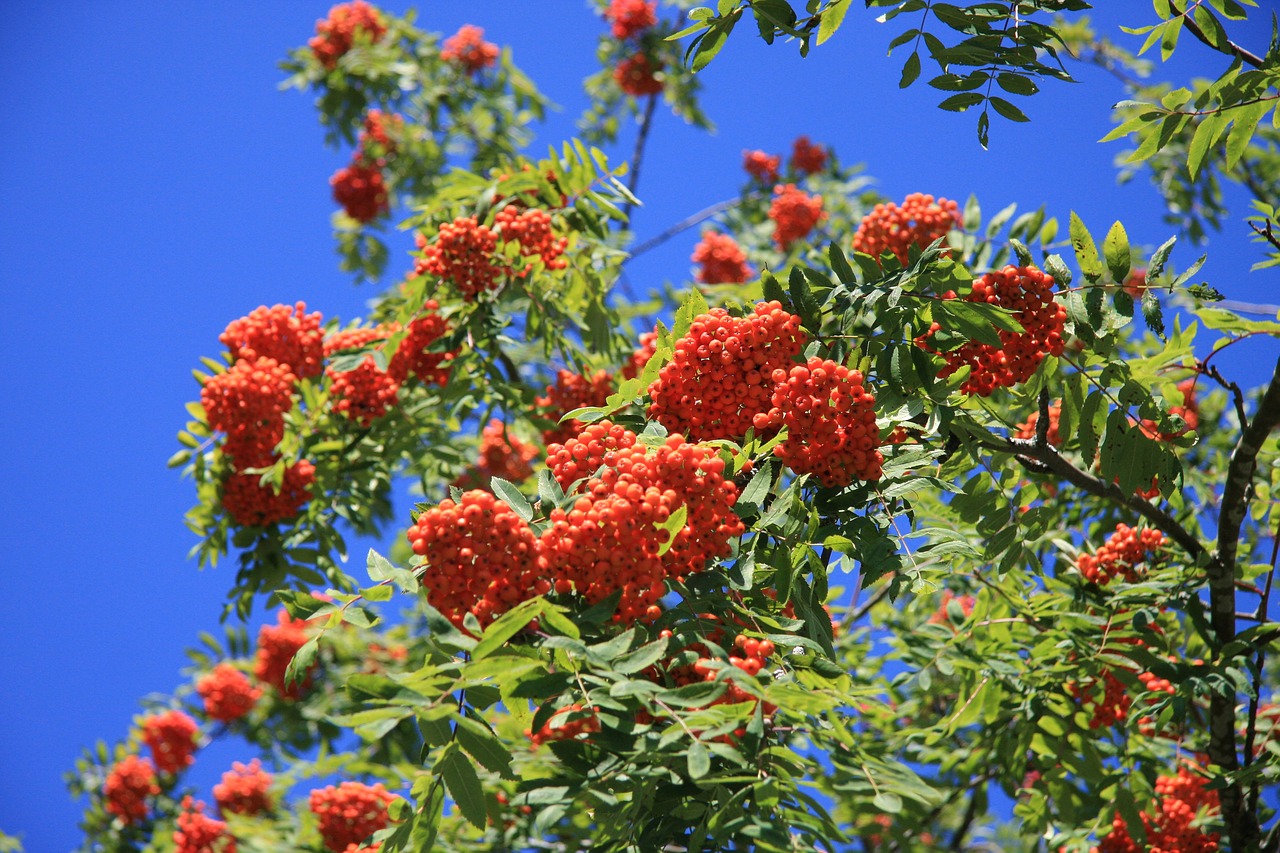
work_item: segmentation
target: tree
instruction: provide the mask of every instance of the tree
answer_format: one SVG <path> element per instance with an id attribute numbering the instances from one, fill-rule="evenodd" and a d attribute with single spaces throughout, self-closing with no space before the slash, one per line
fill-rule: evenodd
<path id="1" fill-rule="evenodd" d="M 313 94 L 331 142 L 355 146 L 351 163 L 332 177 L 342 265 L 370 281 L 387 275 L 386 225 L 400 215 L 420 245 L 413 269 L 379 296 L 367 319 L 343 328 L 301 305 L 262 307 L 228 325 L 172 462 L 196 482 L 198 501 L 188 516 L 202 561 L 237 560 L 227 615 L 241 618 L 265 602 L 283 609 L 254 642 L 240 626 L 191 653 L 198 675 L 148 711 L 125 741 L 88 752 L 71 782 L 87 798 L 87 849 L 358 849 L 371 838 L 384 849 L 824 849 L 1000 845 L 1076 849 L 1275 849 L 1278 740 L 1270 592 L 1276 552 L 1268 547 L 1280 380 L 1247 394 L 1214 363 L 1223 347 L 1280 332 L 1280 324 L 1225 310 L 1192 264 L 1174 270 L 1174 238 L 1146 255 L 1116 222 L 1097 240 L 1083 222 L 916 195 L 881 200 L 826 145 L 798 138 L 789 158 L 751 151 L 743 195 L 717 213 L 695 254 L 698 284 L 663 293 L 659 311 L 617 287 L 631 244 L 625 227 L 658 98 L 698 124 L 696 75 L 748 14 L 767 42 L 786 35 L 807 50 L 835 36 L 850 4 L 731 3 L 691 12 L 687 30 L 643 0 L 610 2 L 584 135 L 538 161 L 525 154 L 523 129 L 546 105 L 533 83 L 474 26 L 443 39 L 359 1 L 336 6 L 286 64 L 290 84 Z M 1171 52 L 1181 30 L 1234 60 L 1222 79 L 1185 93 L 1136 85 L 1116 131 L 1136 137 L 1135 162 L 1150 161 L 1179 224 L 1195 235 L 1224 216 L 1217 180 L 1240 180 L 1258 199 L 1254 228 L 1274 251 L 1275 130 L 1260 121 L 1275 99 L 1276 46 L 1259 56 L 1226 36 L 1245 11 L 1227 0 L 1185 11 L 1160 3 L 1151 43 Z M 978 139 L 989 140 L 991 116 L 1026 119 L 1005 95 L 1029 97 L 1046 78 L 1068 79 L 1067 53 L 1137 75 L 1139 61 L 1097 38 L 1077 14 L 1083 3 L 937 5 L 907 0 L 885 14 L 924 13 L 894 44 L 914 46 L 901 81 L 920 77 L 922 49 L 939 67 L 944 110 L 981 108 Z M 219 819 L 182 782 L 199 746 L 212 737 L 243 738 L 247 755 L 212 792 Z M 630 171 L 589 146 L 621 135 L 627 115 L 639 120 Z M 343 560 L 352 533 L 383 540 L 354 578 Z M 403 487 L 422 493 L 413 518 L 393 517 L 389 496 Z M 1222 335 L 1198 355 L 1193 324 Z M 848 598 L 833 596 L 832 575 L 857 584 Z"/>

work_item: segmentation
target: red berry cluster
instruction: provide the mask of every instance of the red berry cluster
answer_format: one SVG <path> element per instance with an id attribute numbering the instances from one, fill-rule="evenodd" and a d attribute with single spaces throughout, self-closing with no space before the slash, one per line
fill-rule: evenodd
<path id="1" fill-rule="evenodd" d="M 712 448 L 687 443 L 680 435 L 669 436 L 662 446 L 650 449 L 635 443 L 635 435 L 624 433 L 616 439 L 620 447 L 603 453 L 604 470 L 581 485 L 580 496 L 569 510 L 553 509 L 539 544 L 539 574 L 554 580 L 557 592 L 575 591 L 593 605 L 622 590 L 614 621 L 653 620 L 661 613 L 657 605 L 669 580 L 682 581 L 686 575 L 704 570 L 708 561 L 728 556 L 730 539 L 745 531 L 741 521 L 732 511 L 738 489 L 723 477 L 724 463 Z M 611 425 L 597 424 L 563 447 L 552 448 L 558 460 L 563 452 L 589 466 L 593 452 L 602 448 L 601 429 L 609 430 Z M 668 533 L 657 528 L 683 506 L 687 515 L 664 554 Z"/>
<path id="2" fill-rule="evenodd" d="M 439 304 L 433 299 L 426 303 L 422 313 L 410 322 L 406 332 L 388 366 L 388 373 L 399 382 L 403 383 L 411 374 L 426 384 L 446 385 L 450 374 L 449 362 L 457 355 L 457 351 L 437 352 L 431 350 L 431 346 L 448 331 L 448 323 L 438 314 Z"/>
<path id="3" fill-rule="evenodd" d="M 823 146 L 812 144 L 807 136 L 801 135 L 794 140 L 790 164 L 793 171 L 800 174 L 814 174 L 822 171 L 826 166 L 828 155 L 827 149 Z"/>
<path id="4" fill-rule="evenodd" d="M 161 790 L 156 780 L 156 774 L 151 762 L 130 754 L 112 766 L 105 781 L 104 788 L 105 810 L 122 820 L 126 825 L 146 820 L 149 808 L 146 799 L 160 794 Z"/>
<path id="5" fill-rule="evenodd" d="M 342 206 L 347 216 L 361 223 L 370 222 L 389 212 L 389 196 L 382 170 L 376 162 L 367 161 L 358 156 L 349 165 L 338 170 L 330 179 L 334 200 Z"/>
<path id="6" fill-rule="evenodd" d="M 456 33 L 444 41 L 440 56 L 443 61 L 455 63 L 460 66 L 468 73 L 473 75 L 494 65 L 499 54 L 499 48 L 494 44 L 483 40 L 483 28 L 468 24 L 463 24 Z"/>
<path id="7" fill-rule="evenodd" d="M 533 474 L 531 462 L 538 456 L 538 448 L 510 433 L 500 419 L 494 419 L 482 430 L 478 463 L 460 476 L 453 485 L 465 489 L 489 489 L 491 478 L 496 477 L 518 484 Z"/>
<path id="8" fill-rule="evenodd" d="M 164 773 L 178 773 L 193 763 L 199 729 L 198 724 L 188 715 L 176 709 L 148 716 L 143 719 L 141 737 L 151 750 L 152 758 L 157 769 Z"/>
<path id="9" fill-rule="evenodd" d="M 224 482 L 222 489 L 222 505 L 232 520 L 241 527 L 262 527 L 295 518 L 311 498 L 310 490 L 315 481 L 315 469 L 312 463 L 304 459 L 285 469 L 279 493 L 270 485 L 262 484 L 262 475 L 256 473 L 232 472 Z"/>
<path id="10" fill-rule="evenodd" d="M 318 827 L 326 847 L 335 853 L 344 853 L 349 845 L 359 844 L 376 832 L 387 827 L 390 821 L 387 805 L 397 798 L 380 783 L 373 786 L 348 780 L 337 785 L 311 791 L 309 802 L 310 809 L 317 817 Z"/>
<path id="11" fill-rule="evenodd" d="M 604 16 L 611 25 L 611 33 L 614 39 L 626 40 L 638 35 L 657 23 L 656 10 L 656 3 L 649 0 L 611 0 Z"/>
<path id="12" fill-rule="evenodd" d="M 1048 424 L 1046 434 L 1046 442 L 1051 446 L 1058 448 L 1062 447 L 1063 442 L 1059 427 L 1062 405 L 1061 401 L 1054 401 L 1048 408 Z M 1039 421 L 1040 414 L 1038 411 L 1031 413 L 1028 419 L 1018 424 L 1014 429 L 1013 436 L 1019 439 L 1030 440 L 1035 439 Z"/>
<path id="13" fill-rule="evenodd" d="M 567 267 L 567 260 L 562 257 L 568 243 L 567 238 L 556 238 L 551 227 L 551 216 L 546 211 L 535 208 L 525 209 L 518 205 L 512 204 L 506 206 L 494 216 L 494 230 L 502 240 L 518 242 L 525 257 L 539 256 L 547 269 L 558 270 Z M 533 266 L 527 264 L 525 269 L 513 271 L 516 276 L 526 276 Z"/>
<path id="14" fill-rule="evenodd" d="M 1185 423 L 1184 427 L 1172 433 L 1161 432 L 1156 421 L 1149 419 L 1143 419 L 1139 425 L 1145 436 L 1160 441 L 1170 441 L 1197 429 L 1199 424 L 1199 411 L 1195 394 L 1197 378 L 1193 377 L 1177 384 L 1177 390 L 1182 394 L 1183 404 L 1170 406 L 1170 414 L 1180 417 Z"/>
<path id="15" fill-rule="evenodd" d="M 360 149 L 367 156 L 382 156 L 393 154 L 396 149 L 396 140 L 404 131 L 404 118 L 397 114 L 386 114 L 377 109 L 370 109 L 366 115 L 359 142 Z M 371 150 L 376 145 L 377 150 Z"/>
<path id="16" fill-rule="evenodd" d="M 258 358 L 270 358 L 300 379 L 312 378 L 321 374 L 323 366 L 323 333 L 321 329 L 322 316 L 319 312 L 307 314 L 305 302 L 298 302 L 295 306 L 277 305 L 270 307 L 260 306 L 246 316 L 230 322 L 218 339 L 228 348 L 234 361 L 254 362 Z"/>
<path id="17" fill-rule="evenodd" d="M 613 77 L 616 83 L 625 94 L 636 97 L 660 94 L 664 86 L 663 81 L 656 76 L 661 67 L 655 68 L 646 54 L 640 53 L 623 60 L 617 65 L 613 72 Z"/>
<path id="18" fill-rule="evenodd" d="M 930 624 L 937 624 L 948 625 L 953 622 L 949 611 L 951 602 L 957 602 L 965 618 L 972 614 L 976 603 L 976 597 L 970 594 L 957 595 L 950 590 L 944 590 L 941 601 L 937 609 L 926 622 Z"/>
<path id="19" fill-rule="evenodd" d="M 205 382 L 201 392 L 201 400 L 210 427 L 228 434 L 223 450 L 239 469 L 269 465 L 274 460 L 274 449 L 284 435 L 284 416 L 293 406 L 292 394 L 296 376 L 288 367 L 279 364 L 275 359 L 258 357 L 252 360 L 239 359 L 225 372 L 212 377 Z"/>
<path id="20" fill-rule="evenodd" d="M 648 413 L 670 431 L 687 435 L 696 440 L 724 439 L 740 440 L 753 425 L 758 432 L 779 426 L 780 414 L 773 410 L 773 371 L 789 368 L 805 343 L 800 318 L 783 310 L 778 302 L 758 303 L 753 314 L 743 318 L 735 318 L 719 307 L 695 318 L 688 333 L 675 343 L 673 360 L 664 366 L 649 390 L 652 403 Z"/>
<path id="21" fill-rule="evenodd" d="M 415 555 L 425 558 L 422 579 L 430 604 L 461 628 L 465 614 L 472 613 L 484 626 L 528 597 L 550 592 L 550 584 L 536 575 L 537 540 L 521 518 L 505 502 L 482 490 L 464 492 L 458 503 L 448 498 L 438 506 L 421 513 L 406 533 Z"/>
<path id="22" fill-rule="evenodd" d="M 1156 783 L 1157 809 L 1154 815 L 1143 812 L 1141 816 L 1147 837 L 1145 846 L 1139 846 L 1130 836 L 1126 822 L 1118 813 L 1113 821 L 1111 832 L 1093 849 L 1094 853 L 1211 853 L 1218 850 L 1219 834 L 1204 831 L 1196 825 L 1203 816 L 1217 814 L 1220 809 L 1218 791 L 1205 788 L 1206 780 L 1192 773 L 1187 766 L 1179 767 L 1175 775 L 1158 777 Z"/>
<path id="23" fill-rule="evenodd" d="M 1095 553 L 1080 555 L 1076 568 L 1088 581 L 1104 586 L 1119 575 L 1130 583 L 1137 583 L 1145 574 L 1149 556 L 1159 551 L 1165 543 L 1165 536 L 1161 531 L 1151 528 L 1134 529 L 1123 523 L 1118 523 L 1115 531 Z"/>
<path id="24" fill-rule="evenodd" d="M 775 183 L 778 179 L 781 162 L 781 157 L 777 155 L 770 155 L 762 150 L 743 151 L 743 167 L 750 177 L 759 182 L 767 185 Z"/>
<path id="25" fill-rule="evenodd" d="M 1025 331 L 1021 333 L 1003 330 L 997 332 L 1003 344 L 997 348 L 973 340 L 956 349 L 941 354 L 947 364 L 939 371 L 939 378 L 946 378 L 967 364 L 972 372 L 960 388 L 965 393 L 989 396 L 997 387 L 1011 387 L 1030 378 L 1047 354 L 1061 355 L 1063 348 L 1062 334 L 1066 316 L 1065 308 L 1055 301 L 1052 277 L 1032 266 L 1018 267 L 1010 265 L 996 272 L 989 273 L 974 282 L 972 291 L 964 300 L 999 306 L 1010 310 Z M 940 326 L 935 322 L 929 332 L 916 340 L 917 345 L 928 350 L 927 340 Z M 955 298 L 953 293 L 943 298 Z"/>
<path id="26" fill-rule="evenodd" d="M 378 10 L 363 0 L 354 0 L 354 2 L 340 4 L 331 8 L 328 18 L 318 21 L 316 28 L 317 35 L 309 41 L 309 46 L 316 59 L 327 69 L 336 68 L 337 60 L 351 49 L 359 33 L 365 34 L 370 42 L 377 42 L 388 31 Z"/>
<path id="27" fill-rule="evenodd" d="M 575 740 L 579 734 L 600 732 L 600 722 L 593 708 L 586 707 L 579 703 L 573 703 L 556 711 L 548 721 L 535 733 L 530 729 L 525 730 L 525 735 L 530 739 L 532 747 L 536 748 L 549 741 Z"/>
<path id="28" fill-rule="evenodd" d="M 273 807 L 270 789 L 273 779 L 272 775 L 262 769 L 260 760 L 254 759 L 247 765 L 240 762 L 233 762 L 232 769 L 223 774 L 220 783 L 214 786 L 213 791 L 214 798 L 222 815 L 232 813 L 244 815 L 253 815 L 270 811 Z"/>
<path id="29" fill-rule="evenodd" d="M 657 332 L 646 332 L 640 336 L 638 349 L 630 356 L 626 364 L 622 366 L 621 373 L 623 379 L 629 379 L 637 377 L 642 373 L 649 360 L 656 352 Z"/>
<path id="30" fill-rule="evenodd" d="M 569 489 L 577 480 L 593 475 L 604 463 L 611 452 L 635 446 L 637 436 L 622 426 L 603 421 L 597 423 L 583 426 L 575 436 L 562 444 L 558 443 L 549 444 L 547 450 L 547 466 L 563 489 Z"/>
<path id="31" fill-rule="evenodd" d="M 961 223 L 960 211 L 956 202 L 943 198 L 934 199 L 932 195 L 913 193 L 906 197 L 901 207 L 894 203 L 878 204 L 860 223 L 853 241 L 853 249 L 879 259 L 885 251 L 892 252 L 904 266 L 909 260 L 909 247 L 914 246 L 923 249 Z"/>
<path id="32" fill-rule="evenodd" d="M 248 714 L 262 695 L 262 691 L 253 685 L 247 676 L 233 665 L 224 662 L 219 664 L 210 672 L 199 679 L 196 684 L 196 691 L 202 697 L 206 716 L 219 722 L 230 723 Z"/>
<path id="33" fill-rule="evenodd" d="M 773 187 L 774 197 L 767 215 L 775 224 L 773 238 L 776 245 L 783 251 L 787 251 L 793 243 L 807 236 L 819 222 L 826 218 L 826 213 L 823 209 L 823 200 L 821 195 L 810 195 L 799 189 L 793 184 L 784 184 Z"/>
<path id="34" fill-rule="evenodd" d="M 386 414 L 396 401 L 400 382 L 389 370 L 385 371 L 378 367 L 373 355 L 369 353 L 354 370 L 338 371 L 331 366 L 326 369 L 326 374 L 331 380 L 331 393 L 334 401 L 333 408 L 365 428 Z M 395 325 L 372 328 L 356 328 L 334 333 L 325 343 L 325 356 L 330 357 L 344 351 L 381 343 L 397 331 Z"/>
<path id="35" fill-rule="evenodd" d="M 745 283 L 751 275 L 751 271 L 746 262 L 746 256 L 736 241 L 730 236 L 708 230 L 702 234 L 701 242 L 695 247 L 691 260 L 701 266 L 697 274 L 697 280 L 703 284 Z"/>
<path id="36" fill-rule="evenodd" d="M 277 614 L 278 625 L 263 625 L 259 632 L 254 674 L 256 679 L 263 684 L 272 685 L 280 696 L 292 699 L 296 698 L 311 685 L 311 672 L 303 679 L 286 687 L 285 678 L 289 664 L 298 651 L 309 639 L 306 620 L 294 619 L 282 607 Z"/>
<path id="37" fill-rule="evenodd" d="M 775 455 L 796 472 L 813 474 L 825 487 L 845 487 L 855 479 L 871 481 L 880 479 L 883 456 L 877 449 L 880 443 L 874 408 L 875 398 L 863 388 L 863 374 L 830 360 L 813 357 L 804 365 L 775 369 L 772 374 L 773 385 L 772 406 L 781 413 L 781 424 L 787 427 L 787 437 L 774 451 Z"/>
<path id="38" fill-rule="evenodd" d="M 493 256 L 499 235 L 472 217 L 458 217 L 453 222 L 440 224 L 435 241 L 428 242 L 420 233 L 416 238 L 422 253 L 415 266 L 414 275 L 431 274 L 451 281 L 465 299 L 471 300 L 482 291 L 497 289 L 503 268 Z"/>
<path id="39" fill-rule="evenodd" d="M 212 818 L 204 814 L 205 804 L 187 796 L 182 800 L 182 810 L 177 819 L 177 828 L 173 835 L 175 853 L 236 853 L 237 847 L 236 839 L 227 831 L 227 824 L 223 821 Z"/>
<path id="40" fill-rule="evenodd" d="M 562 369 L 558 371 L 555 384 L 547 386 L 546 394 L 535 399 L 535 404 L 546 418 L 557 422 L 558 426 L 543 432 L 543 442 L 547 445 L 566 442 L 582 431 L 583 423 L 575 419 L 564 423 L 558 423 L 561 417 L 568 412 L 584 406 L 603 406 L 614 389 L 613 377 L 606 371 L 599 370 L 589 377 Z"/>
<path id="41" fill-rule="evenodd" d="M 1132 702 L 1123 683 L 1109 670 L 1105 670 L 1101 679 L 1088 679 L 1082 683 L 1071 682 L 1067 686 L 1068 692 L 1083 704 L 1093 703 L 1093 715 L 1090 721 L 1090 728 L 1095 729 L 1109 727 L 1126 719 Z M 1097 697 L 1098 687 L 1102 688 L 1102 697 Z"/>
<path id="42" fill-rule="evenodd" d="M 701 655 L 691 664 L 666 667 L 666 677 L 674 686 L 685 686 L 691 684 L 716 681 L 723 664 L 721 659 L 710 657 L 711 651 L 700 642 L 684 649 Z M 766 667 L 767 660 L 776 650 L 771 640 L 751 638 L 739 633 L 729 651 L 728 664 L 753 677 L 758 676 Z M 711 702 L 709 706 L 754 702 L 755 698 L 747 691 L 732 681 L 726 681 L 726 691 Z M 710 642 L 719 643 L 723 641 L 724 629 L 716 627 L 705 636 Z M 661 681 L 661 672 L 655 667 L 648 672 L 650 678 Z M 702 614 L 700 618 L 714 622 L 719 621 L 713 614 Z M 764 708 L 765 714 L 770 714 L 777 709 L 767 702 Z M 745 729 L 739 728 L 732 734 L 739 738 L 745 735 Z M 673 633 L 664 629 L 662 636 L 670 637 Z"/>

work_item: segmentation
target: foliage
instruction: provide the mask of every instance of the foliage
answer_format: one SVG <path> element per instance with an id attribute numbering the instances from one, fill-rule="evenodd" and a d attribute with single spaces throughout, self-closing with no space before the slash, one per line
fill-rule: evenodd
<path id="1" fill-rule="evenodd" d="M 290 84 L 313 93 L 330 141 L 351 144 L 365 180 L 344 185 L 336 233 L 345 268 L 374 279 L 387 262 L 375 233 L 397 212 L 420 246 L 413 269 L 374 299 L 368 318 L 345 324 L 281 306 L 236 320 L 196 376 L 202 387 L 171 463 L 195 481 L 197 502 L 188 515 L 202 565 L 233 554 L 237 568 L 226 611 L 243 619 L 265 601 L 283 609 L 254 641 L 238 623 L 190 652 L 190 682 L 154 698 L 126 741 L 87 750 L 69 780 L 86 800 L 86 850 L 297 849 L 346 851 L 352 837 L 392 850 L 598 850 L 1133 849 L 1173 834 L 1196 849 L 1275 849 L 1280 745 L 1271 596 L 1280 373 L 1259 393 L 1245 392 L 1213 363 L 1224 347 L 1280 335 L 1280 320 L 1251 320 L 1220 306 L 1172 237 L 1156 249 L 1131 245 L 1123 223 L 1093 223 L 933 198 L 881 199 L 830 150 L 798 145 L 785 166 L 759 167 L 714 223 L 735 270 L 636 304 L 619 294 L 636 173 L 611 163 L 591 142 L 618 138 L 624 113 L 638 117 L 638 162 L 657 98 L 608 68 L 590 81 L 586 134 L 537 161 L 524 155 L 525 128 L 546 103 L 505 55 L 472 29 L 447 40 L 359 2 L 336 7 L 315 40 L 285 63 Z M 939 66 L 947 110 L 979 106 L 1016 121 L 1026 116 L 995 90 L 1029 97 L 1042 77 L 1069 79 L 1059 53 L 1111 50 L 1082 23 L 1043 20 L 1084 2 L 946 3 L 887 2 L 885 17 L 924 12 L 892 46 L 914 44 L 902 84 L 919 75 L 921 46 Z M 1125 105 L 1117 135 L 1137 134 L 1135 161 L 1175 169 L 1172 193 L 1201 194 L 1210 174 L 1271 176 L 1275 150 L 1258 105 L 1271 100 L 1273 47 L 1257 66 L 1152 105 Z M 764 39 L 827 40 L 851 4 L 760 1 L 693 10 L 685 32 L 657 20 L 605 38 L 608 63 L 643 54 L 675 111 L 701 124 L 692 73 L 712 59 L 738 20 L 750 13 Z M 194 800 L 180 760 L 141 762 L 158 722 L 199 725 L 169 746 L 182 758 L 213 738 L 237 738 L 273 772 L 242 766 L 215 789 L 219 818 Z M 1150 41 L 1172 51 L 1179 27 L 1247 63 L 1219 29 L 1245 12 L 1226 0 L 1181 12 L 1161 1 Z M 376 537 L 361 573 L 347 571 L 350 535 Z M 613 0 L 607 21 L 648 20 L 645 1 Z M 1273 196 L 1258 196 L 1259 235 L 1275 249 Z M 411 518 L 393 516 L 391 494 L 406 488 L 421 499 Z M 676 38 L 690 37 L 686 71 L 668 55 Z"/>

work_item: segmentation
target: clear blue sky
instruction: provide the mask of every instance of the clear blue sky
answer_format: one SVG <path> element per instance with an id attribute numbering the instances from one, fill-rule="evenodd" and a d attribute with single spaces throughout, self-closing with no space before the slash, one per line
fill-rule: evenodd
<path id="1" fill-rule="evenodd" d="M 308 97 L 276 90 L 285 49 L 305 42 L 329 3 L 40 3 L 9 16 L 0 32 L 0 257 L 3 257 L 4 378 L 0 379 L 0 573 L 5 585 L 0 670 L 0 830 L 25 836 L 28 852 L 61 851 L 78 845 L 78 810 L 60 780 L 85 745 L 125 737 L 139 698 L 181 682 L 182 650 L 203 629 L 215 630 L 231 568 L 201 572 L 185 557 L 194 540 L 181 518 L 193 498 L 192 485 L 164 466 L 198 387 L 189 372 L 200 356 L 218 352 L 217 336 L 228 321 L 259 305 L 304 300 L 327 317 L 359 314 L 368 293 L 353 286 L 335 267 L 328 177 L 349 155 L 325 149 Z M 1031 125 L 996 124 L 990 152 L 974 141 L 974 116 L 937 112 L 933 90 L 897 91 L 899 57 L 884 59 L 891 33 L 855 4 L 843 32 L 801 61 L 790 46 L 765 47 L 744 29 L 705 74 L 705 107 L 720 131 L 712 137 L 659 112 L 640 188 L 647 205 L 636 219 L 641 240 L 702 207 L 734 195 L 742 182 L 741 150 L 786 151 L 800 133 L 835 147 L 844 162 L 864 162 L 888 198 L 924 191 L 962 200 L 975 191 L 990 213 L 1016 200 L 1024 210 L 1043 204 L 1063 222 L 1072 208 L 1101 232 L 1122 217 L 1134 242 L 1155 247 L 1171 233 L 1160 221 L 1160 201 L 1144 181 L 1117 188 L 1111 162 L 1119 147 L 1094 141 L 1107 133 L 1109 105 L 1122 95 L 1103 72 L 1080 68 L 1081 85 L 1048 85 L 1049 94 L 1030 100 Z M 536 154 L 570 134 L 583 104 L 580 80 L 594 69 L 595 39 L 604 26 L 577 0 L 423 4 L 419 25 L 450 34 L 464 21 L 484 26 L 489 39 L 513 46 L 516 60 L 564 110 L 540 130 Z M 1241 224 L 1214 242 L 1204 277 L 1234 299 L 1275 302 L 1274 273 L 1247 274 L 1258 250 L 1246 241 Z M 641 259 L 629 271 L 638 286 L 687 279 L 694 232 Z M 1256 385 L 1275 353 L 1243 352 L 1231 366 Z M 206 787 L 234 757 L 233 749 L 199 760 L 193 780 Z M 1188 44 L 1181 73 L 1217 74 L 1222 63 Z M 1143 16 L 1147 3 L 1106 4 Z M 1181 247 L 1174 256 L 1185 267 L 1197 252 Z M 1264 49 L 1266 31 L 1259 25 L 1250 43 Z"/>

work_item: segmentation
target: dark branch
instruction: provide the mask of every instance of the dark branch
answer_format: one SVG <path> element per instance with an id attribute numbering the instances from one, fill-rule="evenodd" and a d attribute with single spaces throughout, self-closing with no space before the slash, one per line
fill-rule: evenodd
<path id="1" fill-rule="evenodd" d="M 744 201 L 753 197 L 753 195 L 723 200 L 708 207 L 676 223 L 659 234 L 635 246 L 630 253 L 630 259 L 651 250 L 683 232 L 718 214 L 735 206 Z"/>
<path id="2" fill-rule="evenodd" d="M 650 131 L 657 98 L 656 93 L 648 97 L 641 120 L 635 147 L 631 161 L 631 175 L 628 188 L 633 196 L 636 195 L 644 153 Z M 624 213 L 629 222 L 631 213 L 634 206 L 629 200 L 624 208 Z"/>
<path id="3" fill-rule="evenodd" d="M 1262 66 L 1263 60 L 1255 54 L 1243 47 L 1227 39 L 1224 47 L 1219 47 L 1210 40 L 1189 12 L 1179 12 L 1188 31 L 1205 45 L 1217 51 L 1233 56 L 1254 67 L 1258 68 Z M 1178 12 L 1177 6 L 1171 2 L 1170 7 L 1173 11 Z"/>

